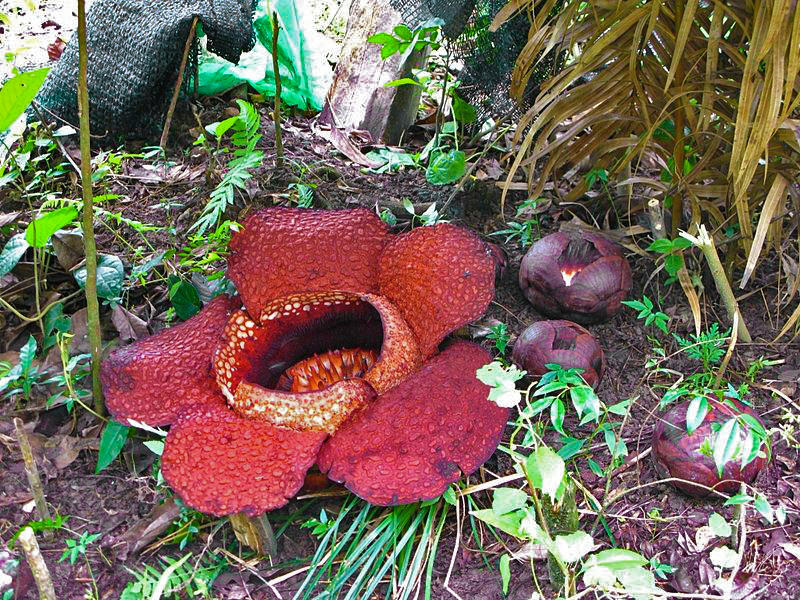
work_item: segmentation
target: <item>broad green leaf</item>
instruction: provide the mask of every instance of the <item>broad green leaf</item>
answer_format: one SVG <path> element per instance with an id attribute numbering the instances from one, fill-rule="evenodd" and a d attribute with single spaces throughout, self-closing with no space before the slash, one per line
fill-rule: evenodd
<path id="1" fill-rule="evenodd" d="M 557 500 L 556 493 L 565 475 L 565 464 L 563 459 L 551 449 L 546 446 L 541 446 L 527 457 L 525 468 L 529 479 L 536 488 L 540 489 L 554 501 Z"/>
<path id="2" fill-rule="evenodd" d="M 50 68 L 45 68 L 22 73 L 9 79 L 0 90 L 0 134 L 6 130 L 27 110 L 43 83 Z"/>
<path id="3" fill-rule="evenodd" d="M 710 560 L 714 565 L 723 569 L 730 569 L 735 567 L 738 562 L 739 557 L 737 552 L 726 546 L 719 547 L 715 547 L 710 553 Z"/>
<path id="4" fill-rule="evenodd" d="M 460 122 L 467 124 L 472 123 L 477 119 L 476 109 L 473 105 L 463 99 L 457 94 L 453 92 L 453 103 L 452 108 L 454 117 Z"/>
<path id="5" fill-rule="evenodd" d="M 598 419 L 600 415 L 600 401 L 592 387 L 585 385 L 570 388 L 570 396 L 572 403 L 580 418 L 585 413 L 592 419 Z"/>
<path id="6" fill-rule="evenodd" d="M 771 506 L 765 496 L 761 494 L 757 494 L 754 500 L 753 507 L 771 524 L 774 520 L 774 515 L 773 510 Z"/>
<path id="7" fill-rule="evenodd" d="M 384 43 L 381 48 L 380 53 L 382 60 L 385 60 L 391 56 L 395 54 L 401 50 L 401 44 L 393 37 Z"/>
<path id="8" fill-rule="evenodd" d="M 550 406 L 550 416 L 553 427 L 560 433 L 566 436 L 566 433 L 563 428 L 563 424 L 565 415 L 565 409 L 563 401 L 558 397 Z"/>
<path id="9" fill-rule="evenodd" d="M 388 82 L 383 87 L 397 87 L 403 85 L 412 85 L 422 87 L 422 84 L 410 78 L 406 77 Z"/>
<path id="10" fill-rule="evenodd" d="M 120 258 L 114 255 L 100 255 L 97 267 L 97 292 L 99 297 L 106 299 L 112 300 L 120 297 L 124 275 L 124 267 Z M 86 286 L 87 270 L 84 266 L 74 272 L 74 278 L 81 288 Z"/>
<path id="11" fill-rule="evenodd" d="M 519 526 L 525 514 L 521 511 L 517 511 L 498 516 L 492 509 L 481 509 L 483 510 L 471 511 L 472 515 L 488 524 L 501 530 L 517 538 L 521 538 Z"/>
<path id="12" fill-rule="evenodd" d="M 393 30 L 396 36 L 401 39 L 405 41 L 411 41 L 413 37 L 413 34 L 410 28 L 405 25 L 401 24 L 396 26 Z"/>
<path id="13" fill-rule="evenodd" d="M 577 531 L 569 534 L 556 536 L 554 541 L 555 553 L 561 560 L 567 563 L 573 563 L 578 561 L 594 549 L 595 543 L 592 537 L 583 531 Z"/>
<path id="14" fill-rule="evenodd" d="M 568 460 L 579 453 L 585 443 L 586 439 L 565 438 L 563 446 L 558 450 L 558 454 L 564 461 Z"/>
<path id="15" fill-rule="evenodd" d="M 687 411 L 686 421 L 687 433 L 692 434 L 703 422 L 708 412 L 708 399 L 704 396 L 695 396 L 690 402 Z"/>
<path id="16" fill-rule="evenodd" d="M 664 262 L 666 271 L 671 277 L 675 277 L 678 273 L 684 266 L 684 261 L 682 256 L 677 254 L 673 254 L 665 257 Z"/>
<path id="17" fill-rule="evenodd" d="M 78 215 L 78 211 L 76 207 L 72 206 L 66 206 L 47 213 L 31 222 L 27 227 L 25 233 L 25 240 L 32 246 L 39 248 L 43 248 L 53 235 L 59 230 L 73 222 Z"/>
<path id="18" fill-rule="evenodd" d="M 442 497 L 446 503 L 452 506 L 455 506 L 457 502 L 456 494 L 454 489 L 451 485 L 445 491 Z"/>
<path id="19" fill-rule="evenodd" d="M 492 509 L 496 514 L 500 515 L 514 511 L 523 508 L 527 505 L 528 499 L 527 493 L 520 489 L 503 487 L 505 488 L 498 488 L 494 491 Z"/>
<path id="20" fill-rule="evenodd" d="M 7 241 L 0 255 L 0 277 L 5 275 L 11 271 L 17 264 L 29 247 L 29 243 L 26 240 L 24 234 L 20 233 L 13 236 Z"/>
<path id="21" fill-rule="evenodd" d="M 724 506 L 737 505 L 741 504 L 745 504 L 753 500 L 753 498 L 745 494 L 738 494 L 729 498 L 725 501 Z"/>
<path id="22" fill-rule="evenodd" d="M 368 43 L 382 45 L 390 41 L 394 40 L 396 41 L 394 37 L 389 33 L 381 32 L 382 33 L 375 34 L 367 38 Z"/>
<path id="23" fill-rule="evenodd" d="M 622 569 L 615 572 L 617 578 L 626 590 L 634 600 L 653 600 L 653 594 L 659 591 L 655 583 L 655 576 L 651 571 L 641 566 L 634 566 L 628 568 Z"/>
<path id="24" fill-rule="evenodd" d="M 164 446 L 164 441 L 160 440 L 149 440 L 142 443 L 146 446 L 150 451 L 159 456 L 161 456 L 163 452 Z"/>
<path id="25" fill-rule="evenodd" d="M 324 38 L 315 28 L 312 7 L 309 3 L 295 0 L 259 0 L 256 5 L 253 22 L 256 40 L 255 48 L 241 56 L 237 65 L 205 51 L 200 57 L 198 87 L 199 93 L 203 95 L 219 95 L 243 83 L 247 83 L 263 96 L 274 97 L 276 87 L 272 51 L 272 11 L 277 12 L 280 29 L 277 42 L 277 56 L 280 73 L 282 102 L 290 106 L 295 106 L 303 110 L 321 111 L 332 79 L 332 70 L 326 58 Z"/>
<path id="26" fill-rule="evenodd" d="M 95 471 L 96 475 L 108 466 L 120 453 L 128 437 L 130 428 L 110 420 L 105 427 L 101 436 L 99 448 L 98 459 Z"/>
<path id="27" fill-rule="evenodd" d="M 738 451 L 740 443 L 741 428 L 736 418 L 732 418 L 725 422 L 717 434 L 714 440 L 713 457 L 717 470 L 719 476 L 722 477 L 723 471 L 726 464 L 735 456 Z"/>
<path id="28" fill-rule="evenodd" d="M 648 251 L 652 251 L 661 254 L 665 254 L 671 252 L 673 249 L 673 244 L 671 240 L 665 239 L 657 239 L 650 244 L 647 248 Z"/>
<path id="29" fill-rule="evenodd" d="M 197 289 L 189 282 L 182 280 L 175 276 L 170 276 L 170 282 L 169 295 L 171 303 L 174 308 L 177 315 L 180 319 L 185 321 L 199 312 L 202 308 L 202 304 Z"/>
<path id="30" fill-rule="evenodd" d="M 709 518 L 709 525 L 714 534 L 719 537 L 728 537 L 732 534 L 732 529 L 729 523 L 722 516 L 717 513 L 712 513 Z"/>
<path id="31" fill-rule="evenodd" d="M 617 548 L 615 549 L 604 550 L 590 556 L 584 563 L 584 570 L 596 566 L 608 568 L 615 572 L 647 564 L 647 560 L 638 553 L 624 549 Z"/>
<path id="32" fill-rule="evenodd" d="M 503 594 L 507 596 L 511 577 L 510 566 L 510 556 L 505 553 L 500 557 L 499 564 L 499 569 L 501 576 L 501 581 Z"/>
<path id="33" fill-rule="evenodd" d="M 585 570 L 583 578 L 584 584 L 588 587 L 593 586 L 597 586 L 603 589 L 608 589 L 613 588 L 616 582 L 616 577 L 613 571 L 607 567 L 599 566 L 594 566 Z"/>
<path id="34" fill-rule="evenodd" d="M 25 345 L 21 348 L 19 358 L 21 369 L 23 373 L 28 373 L 34 360 L 37 348 L 37 343 L 35 339 L 31 334 L 29 337 Z"/>
<path id="35" fill-rule="evenodd" d="M 452 183 L 459 180 L 465 174 L 465 155 L 463 151 L 451 150 L 447 152 L 436 153 L 432 158 L 426 171 L 426 178 L 428 182 L 434 185 L 444 185 Z"/>

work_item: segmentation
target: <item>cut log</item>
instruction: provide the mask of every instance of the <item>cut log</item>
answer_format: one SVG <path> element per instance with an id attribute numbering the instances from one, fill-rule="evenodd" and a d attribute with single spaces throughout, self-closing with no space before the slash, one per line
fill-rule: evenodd
<path id="1" fill-rule="evenodd" d="M 400 52 L 384 61 L 380 55 L 380 46 L 367 42 L 370 36 L 383 32 L 390 33 L 401 21 L 400 14 L 390 6 L 387 0 L 352 0 L 343 50 L 334 74 L 334 78 L 319 119 L 321 123 L 347 131 L 356 129 L 368 131 L 376 142 L 397 144 L 405 131 L 415 120 L 421 96 L 421 87 L 410 85 L 384 87 L 386 83 L 405 77 L 411 77 L 411 68 L 423 68 L 428 51 L 413 51 L 405 57 Z"/>

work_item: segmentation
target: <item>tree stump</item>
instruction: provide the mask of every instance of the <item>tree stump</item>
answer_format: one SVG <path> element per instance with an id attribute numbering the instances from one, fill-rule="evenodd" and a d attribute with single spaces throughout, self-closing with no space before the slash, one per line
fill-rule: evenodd
<path id="1" fill-rule="evenodd" d="M 370 36 L 383 32 L 390 33 L 401 21 L 400 14 L 390 6 L 387 0 L 353 0 L 350 11 L 344 45 L 324 107 L 319 119 L 321 123 L 347 131 L 357 129 L 369 131 L 374 141 L 397 145 L 405 131 L 415 120 L 421 97 L 421 87 L 410 85 L 384 87 L 386 83 L 405 77 L 411 77 L 411 68 L 423 68 L 428 51 L 411 51 L 406 58 L 400 52 L 384 61 L 380 55 L 380 46 L 367 42 Z"/>

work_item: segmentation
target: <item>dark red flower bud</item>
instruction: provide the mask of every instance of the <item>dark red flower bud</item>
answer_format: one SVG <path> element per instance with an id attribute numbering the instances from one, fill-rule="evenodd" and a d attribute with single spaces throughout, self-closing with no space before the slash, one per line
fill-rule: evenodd
<path id="1" fill-rule="evenodd" d="M 560 232 L 549 235 L 536 242 L 528 251 L 521 262 L 519 277 L 520 285 L 525 296 L 540 313 L 554 318 L 567 318 L 583 324 L 597 323 L 610 318 L 618 312 L 632 285 L 630 268 L 618 245 L 597 234 L 579 231 L 571 233 Z"/>
<path id="2" fill-rule="evenodd" d="M 582 378 L 592 387 L 596 387 L 602 378 L 605 367 L 603 351 L 595 339 L 586 329 L 570 321 L 557 320 L 536 322 L 525 329 L 514 344 L 512 359 L 515 364 L 533 376 L 543 375 L 547 371 L 546 364 L 558 364 L 565 368 L 583 368 Z"/>
<path id="3" fill-rule="evenodd" d="M 720 478 L 713 458 L 699 451 L 707 440 L 713 449 L 715 433 L 714 428 L 718 429 L 727 421 L 742 413 L 750 415 L 761 422 L 757 414 L 751 409 L 731 399 L 722 402 L 708 398 L 709 410 L 703 422 L 691 434 L 687 433 L 686 420 L 689 402 L 682 403 L 669 410 L 659 421 L 654 429 L 652 443 L 652 456 L 660 478 L 672 477 L 681 479 L 687 482 L 671 482 L 676 487 L 687 494 L 698 497 L 707 496 L 711 491 L 691 484 L 692 482 L 730 494 L 738 492 L 741 482 L 752 483 L 767 463 L 766 455 L 756 457 L 742 469 L 742 459 L 739 454 L 727 462 Z M 742 426 L 739 441 L 743 445 L 747 432 L 746 427 Z M 728 401 L 736 407 L 729 406 Z"/>
<path id="4" fill-rule="evenodd" d="M 495 275 L 497 280 L 501 280 L 507 268 L 508 260 L 507 254 L 505 251 L 500 245 L 490 242 L 484 242 L 487 248 L 487 252 L 493 260 L 495 265 Z"/>

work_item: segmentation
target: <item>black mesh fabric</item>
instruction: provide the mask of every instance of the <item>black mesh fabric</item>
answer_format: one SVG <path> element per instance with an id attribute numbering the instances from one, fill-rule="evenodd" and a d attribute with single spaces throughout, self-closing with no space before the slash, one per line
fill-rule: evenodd
<path id="1" fill-rule="evenodd" d="M 537 94 L 541 83 L 559 70 L 563 65 L 566 54 L 563 49 L 556 49 L 540 60 L 529 81 L 521 102 L 517 103 L 510 96 L 511 76 L 516 59 L 527 41 L 530 23 L 526 13 L 519 14 L 491 34 L 488 27 L 499 10 L 506 4 L 508 0 L 390 0 L 391 5 L 398 11 L 409 26 L 415 27 L 432 18 L 441 18 L 445 23 L 442 28 L 444 35 L 449 39 L 453 57 L 463 62 L 464 66 L 459 76 L 458 94 L 476 107 L 479 119 L 505 115 L 518 116 L 531 105 Z"/>
<path id="2" fill-rule="evenodd" d="M 87 15 L 88 81 L 90 104 L 90 122 L 93 134 L 149 134 L 159 130 L 177 80 L 182 55 L 193 19 L 196 15 L 206 36 L 209 50 L 234 63 L 238 62 L 240 55 L 254 46 L 254 33 L 252 24 L 253 0 L 99 0 L 94 0 Z M 75 126 L 78 121 L 77 98 L 77 81 L 79 61 L 77 31 L 72 37 L 60 59 L 52 68 L 36 100 L 48 114 Z M 189 68 L 187 72 L 187 89 L 194 69 Z"/>

